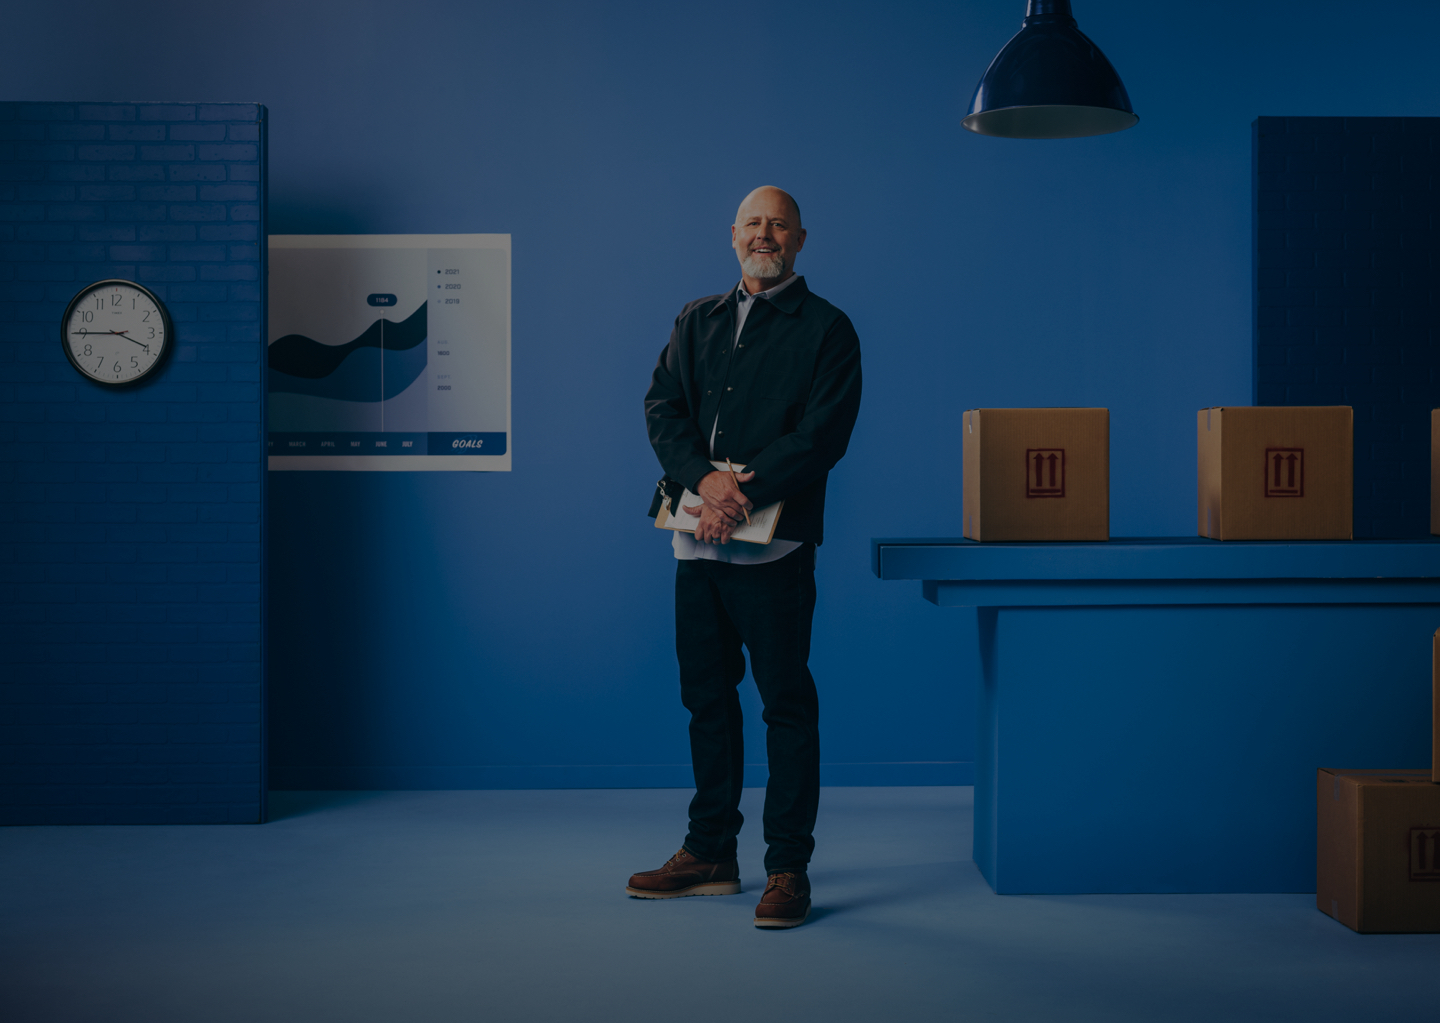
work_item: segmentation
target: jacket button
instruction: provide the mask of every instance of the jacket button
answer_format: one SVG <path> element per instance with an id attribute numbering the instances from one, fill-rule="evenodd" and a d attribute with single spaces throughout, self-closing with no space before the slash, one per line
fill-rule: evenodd
<path id="1" fill-rule="evenodd" d="M 717 431 L 717 436 L 723 436 L 724 432 L 725 431 Z"/>
<path id="2" fill-rule="evenodd" d="M 707 390 L 706 394 L 708 396 L 713 394 L 713 391 L 709 390 Z"/>
<path id="3" fill-rule="evenodd" d="M 740 344 L 736 347 L 743 349 L 745 346 L 743 344 Z"/>
<path id="4" fill-rule="evenodd" d="M 733 391 L 733 387 L 728 387 L 726 388 L 727 392 L 732 391 Z"/>

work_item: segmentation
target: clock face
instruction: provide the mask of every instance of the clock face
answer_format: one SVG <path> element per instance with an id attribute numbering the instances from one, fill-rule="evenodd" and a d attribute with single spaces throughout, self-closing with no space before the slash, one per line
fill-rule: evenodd
<path id="1" fill-rule="evenodd" d="M 114 386 L 136 383 L 158 368 L 169 348 L 172 330 L 168 313 L 158 298 L 146 288 L 128 281 L 110 280 L 93 284 L 82 290 L 71 302 L 62 319 L 63 345 L 71 364 L 84 375 L 97 383 Z"/>

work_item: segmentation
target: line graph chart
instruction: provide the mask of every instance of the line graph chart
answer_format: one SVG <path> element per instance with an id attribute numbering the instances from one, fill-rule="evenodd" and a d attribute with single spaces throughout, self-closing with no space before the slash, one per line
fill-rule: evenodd
<path id="1" fill-rule="evenodd" d="M 270 314 L 267 361 L 269 467 L 273 470 L 429 471 L 510 469 L 510 235 L 385 235 L 355 236 L 279 235 L 270 237 Z"/>

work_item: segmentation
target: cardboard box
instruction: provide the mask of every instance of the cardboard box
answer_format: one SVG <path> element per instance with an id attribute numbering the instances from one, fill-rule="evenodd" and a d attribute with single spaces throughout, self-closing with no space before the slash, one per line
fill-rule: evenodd
<path id="1" fill-rule="evenodd" d="M 1428 770 L 1320 770 L 1317 774 L 1318 843 L 1317 868 L 1317 908 L 1359 933 L 1440 933 L 1440 786 L 1432 782 Z"/>
<path id="2" fill-rule="evenodd" d="M 975 541 L 1104 541 L 1109 539 L 1109 410 L 1102 408 L 1054 408 L 1050 409 L 975 409 L 966 411 L 963 420 L 963 536 Z"/>
<path id="3" fill-rule="evenodd" d="M 1353 415 L 1350 406 L 1270 406 L 1266 407 L 1217 407 L 1199 410 L 1197 421 L 1198 478 L 1198 534 L 1218 540 L 1349 539 L 1353 538 Z"/>

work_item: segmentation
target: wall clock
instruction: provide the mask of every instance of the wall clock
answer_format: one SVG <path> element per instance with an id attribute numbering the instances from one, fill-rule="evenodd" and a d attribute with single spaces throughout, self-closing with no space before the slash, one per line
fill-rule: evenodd
<path id="1" fill-rule="evenodd" d="M 69 361 L 83 376 L 101 385 L 119 387 L 134 385 L 150 377 L 161 367 L 172 346 L 173 329 L 168 312 L 161 300 L 145 287 L 129 281 L 114 279 L 96 282 L 85 287 L 71 300 L 62 317 L 62 346 Z"/>

